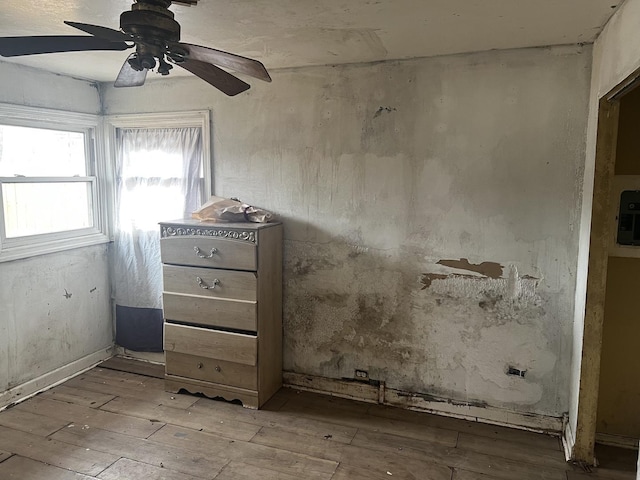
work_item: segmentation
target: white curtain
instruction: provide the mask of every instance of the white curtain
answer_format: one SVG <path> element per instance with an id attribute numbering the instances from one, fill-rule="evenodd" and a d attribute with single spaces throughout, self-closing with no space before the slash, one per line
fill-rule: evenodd
<path id="1" fill-rule="evenodd" d="M 188 216 L 201 205 L 203 184 L 202 175 L 202 138 L 200 128 L 165 129 L 119 129 L 117 134 L 118 148 L 116 166 L 116 211 L 113 274 L 116 314 L 117 343 L 129 349 L 143 351 L 162 351 L 162 275 L 161 271 L 159 222 Z"/>

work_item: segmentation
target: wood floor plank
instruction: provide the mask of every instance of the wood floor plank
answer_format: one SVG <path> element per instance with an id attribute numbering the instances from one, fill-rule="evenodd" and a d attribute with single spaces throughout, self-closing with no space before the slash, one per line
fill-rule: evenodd
<path id="1" fill-rule="evenodd" d="M 92 391 L 82 390 L 75 388 L 67 382 L 67 384 L 58 386 L 41 394 L 42 398 L 43 397 L 87 407 L 97 408 L 115 398 L 116 395 L 110 393 L 108 394 Z"/>
<path id="2" fill-rule="evenodd" d="M 289 397 L 284 395 L 281 393 L 289 389 L 283 387 L 270 398 L 261 408 L 265 410 L 272 411 L 277 411 L 289 401 Z"/>
<path id="3" fill-rule="evenodd" d="M 169 470 L 199 477 L 212 478 L 228 463 L 229 458 L 211 453 L 205 456 L 193 452 L 180 446 L 178 441 L 172 445 L 168 445 L 99 429 L 93 428 L 88 430 L 78 429 L 64 429 L 54 434 L 51 438 L 63 442 L 109 453 L 113 455 L 156 466 L 162 465 Z"/>
<path id="4" fill-rule="evenodd" d="M 588 479 L 597 480 L 636 480 L 636 473 L 627 471 L 622 471 L 600 468 L 593 468 L 590 473 L 582 472 L 578 470 L 571 470 L 567 472 L 568 480 L 590 480 Z"/>
<path id="5" fill-rule="evenodd" d="M 566 463 L 557 437 L 355 401 L 285 388 L 276 393 L 261 410 L 252 410 L 194 395 L 178 395 L 164 392 L 164 380 L 158 377 L 158 366 L 142 365 L 127 358 L 110 361 L 112 368 L 96 367 L 43 394 L 36 396 L 0 413 L 0 480 L 18 478 L 26 480 L 204 480 L 238 480 L 259 478 L 266 480 L 379 480 L 383 479 L 442 480 L 636 480 L 632 468 L 617 451 L 596 455 L 603 463 L 590 473 Z"/>
<path id="6" fill-rule="evenodd" d="M 522 443 L 537 448 L 545 448 L 561 452 L 562 447 L 558 436 L 546 435 L 522 430 L 455 418 L 404 409 L 396 407 L 377 405 L 371 405 L 368 410 L 368 415 L 401 420 L 422 425 L 426 425 L 469 433 L 474 435 L 500 439 L 512 442 Z"/>
<path id="7" fill-rule="evenodd" d="M 235 440 L 249 440 L 259 431 L 260 426 L 235 420 L 223 415 L 215 415 L 208 412 L 185 410 L 129 398 L 117 398 L 100 408 L 106 411 L 143 419 L 153 420 L 160 419 L 164 422 L 197 430 L 202 430 L 220 435 Z"/>
<path id="8" fill-rule="evenodd" d="M 379 451 L 396 454 L 401 457 L 410 457 L 429 460 L 442 465 L 494 476 L 501 479 L 510 480 L 514 479 L 525 480 L 566 480 L 565 470 L 544 465 L 533 465 L 514 460 L 466 450 L 459 448 L 451 448 L 433 443 L 413 442 L 403 436 L 390 435 L 385 433 L 360 430 L 351 444 L 367 450 Z"/>
<path id="9" fill-rule="evenodd" d="M 340 464 L 355 467 L 382 476 L 388 473 L 395 478 L 442 480 L 451 480 L 452 470 L 447 464 L 435 462 L 427 456 L 422 458 L 398 455 L 397 451 L 392 450 L 382 451 L 376 451 L 351 445 L 343 448 Z"/>
<path id="10" fill-rule="evenodd" d="M 18 405 L 14 409 L 45 415 L 52 418 L 72 423 L 78 428 L 100 428 L 141 438 L 146 438 L 163 426 L 163 422 L 153 422 L 132 416 L 124 415 L 57 401 L 49 398 L 35 397 Z"/>
<path id="11" fill-rule="evenodd" d="M 307 455 L 318 458 L 339 462 L 341 461 L 343 449 L 346 444 L 339 442 L 335 442 L 330 439 L 324 439 L 324 437 L 308 435 L 278 428 L 263 427 L 250 442 L 266 446 Z"/>
<path id="12" fill-rule="evenodd" d="M 498 480 L 497 478 L 489 475 L 458 469 L 454 469 L 452 480 Z"/>
<path id="13" fill-rule="evenodd" d="M 99 367 L 96 367 L 73 378 L 77 378 L 85 376 L 107 380 L 112 380 L 116 379 L 124 383 L 135 385 L 143 384 L 149 381 L 154 382 L 161 381 L 161 379 L 137 374 L 129 372 L 107 369 Z"/>
<path id="14" fill-rule="evenodd" d="M 317 458 L 306 455 L 243 441 L 234 441 L 210 433 L 198 431 L 172 425 L 166 425 L 149 439 L 170 445 L 180 445 L 202 455 L 217 454 L 224 454 L 230 456 L 232 460 L 239 461 L 260 468 L 268 469 L 311 480 L 323 480 L 330 479 L 337 466 L 336 462 Z"/>
<path id="15" fill-rule="evenodd" d="M 87 475 L 94 476 L 101 472 L 120 458 L 110 454 L 49 439 L 32 434 L 0 426 L 0 449 L 12 452 L 17 455 L 48 464 Z M 42 476 L 43 480 L 47 478 Z"/>
<path id="16" fill-rule="evenodd" d="M 349 465 L 366 471 L 387 473 L 385 472 L 394 470 L 400 478 L 412 478 L 421 471 L 429 472 L 430 477 L 436 479 L 450 480 L 451 472 L 448 466 L 433 462 L 424 454 L 424 458 L 399 456 L 395 449 L 379 450 L 363 448 L 351 445 L 345 445 L 302 434 L 297 434 L 277 428 L 264 427 L 252 441 L 252 443 L 257 443 L 288 451 L 292 451 L 319 458 L 336 461 L 343 465 Z M 418 476 L 414 478 L 422 478 Z"/>
<path id="17" fill-rule="evenodd" d="M 102 368 L 121 371 L 159 378 L 164 378 L 164 365 L 124 358 L 116 356 L 109 359 L 103 362 L 99 365 Z"/>
<path id="18" fill-rule="evenodd" d="M 215 478 L 215 480 L 253 480 L 257 479 L 264 480 L 300 480 L 299 476 L 289 474 L 251 465 L 236 461 L 231 461 Z"/>
<path id="19" fill-rule="evenodd" d="M 273 411 L 262 409 L 258 411 L 244 408 L 238 405 L 204 398 L 200 398 L 196 404 L 190 410 L 194 412 L 201 412 L 208 415 L 222 415 L 228 418 L 264 427 L 275 427 L 289 431 L 303 433 L 320 438 L 325 438 L 349 444 L 357 432 L 357 428 L 339 425 L 311 419 L 300 418 L 277 411 Z"/>
<path id="20" fill-rule="evenodd" d="M 0 478 L 3 480 L 31 480 L 35 479 L 58 480 L 91 480 L 97 478 L 81 474 L 37 461 L 21 456 L 15 455 L 5 462 L 0 463 Z"/>
<path id="21" fill-rule="evenodd" d="M 66 382 L 64 385 L 87 391 L 122 397 L 127 397 L 170 406 L 177 408 L 188 408 L 199 400 L 199 397 L 192 395 L 170 393 L 164 390 L 164 380 L 160 380 L 156 378 L 146 377 L 146 382 L 137 382 L 133 385 L 121 377 L 97 376 L 87 373 L 74 378 Z"/>
<path id="22" fill-rule="evenodd" d="M 387 480 L 391 479 L 422 480 L 439 480 L 443 478 L 441 472 L 431 472 L 427 471 L 423 472 L 417 477 L 411 473 L 404 473 L 396 470 L 396 473 L 389 471 L 374 470 L 357 467 L 350 465 L 341 464 L 332 478 L 332 480 Z M 450 480 L 450 471 L 448 476 L 445 480 Z"/>
<path id="23" fill-rule="evenodd" d="M 200 480 L 213 477 L 197 477 L 178 472 L 175 472 L 159 466 L 147 464 L 124 458 L 119 460 L 97 477 L 103 480 L 121 480 L 125 479 L 138 480 Z"/>
<path id="24" fill-rule="evenodd" d="M 0 425 L 33 434 L 45 437 L 58 430 L 68 425 L 68 421 L 50 417 L 15 408 L 12 408 L 3 412 L 0 416 Z"/>
<path id="25" fill-rule="evenodd" d="M 309 420 L 322 421 L 348 427 L 384 432 L 390 434 L 395 434 L 414 439 L 435 442 L 453 447 L 457 443 L 458 431 L 421 424 L 412 423 L 401 420 L 372 416 L 350 409 L 336 408 L 323 408 L 315 402 L 299 401 L 286 403 L 280 411 L 290 416 L 295 416 Z"/>
<path id="26" fill-rule="evenodd" d="M 542 448 L 535 448 L 531 446 L 516 442 L 512 442 L 504 440 L 473 435 L 466 433 L 460 433 L 458 441 L 458 448 L 469 451 L 473 451 L 490 455 L 519 461 L 535 465 L 543 464 L 560 469 L 567 469 L 567 464 L 563 455 L 556 451 Z"/>
<path id="27" fill-rule="evenodd" d="M 364 415 L 368 412 L 371 404 L 343 398 L 290 388 L 284 388 L 278 393 L 283 397 L 289 398 L 287 404 L 292 405 L 301 404 L 309 407 L 314 406 L 324 406 L 330 410 L 338 410 Z"/>

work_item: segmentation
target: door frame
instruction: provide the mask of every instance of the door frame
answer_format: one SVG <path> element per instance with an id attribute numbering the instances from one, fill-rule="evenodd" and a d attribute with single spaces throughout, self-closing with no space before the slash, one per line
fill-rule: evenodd
<path id="1" fill-rule="evenodd" d="M 614 173 L 620 101 L 621 95 L 610 94 L 600 98 L 598 105 L 598 112 L 593 193 L 586 298 L 581 358 L 580 378 L 575 439 L 572 451 L 572 460 L 589 464 L 595 464 L 595 442 L 603 327 L 609 241 L 611 233 L 610 210 L 610 194 Z"/>

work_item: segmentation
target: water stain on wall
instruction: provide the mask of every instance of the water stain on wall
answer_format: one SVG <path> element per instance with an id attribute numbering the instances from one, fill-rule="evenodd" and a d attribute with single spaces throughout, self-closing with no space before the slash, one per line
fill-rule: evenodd
<path id="1" fill-rule="evenodd" d="M 462 278 L 479 278 L 470 275 L 456 274 L 452 274 L 446 275 L 448 274 L 428 273 L 423 273 L 420 278 L 420 282 L 422 286 L 421 290 L 425 290 L 431 286 L 434 280 L 444 280 L 444 279 L 457 277 Z"/>

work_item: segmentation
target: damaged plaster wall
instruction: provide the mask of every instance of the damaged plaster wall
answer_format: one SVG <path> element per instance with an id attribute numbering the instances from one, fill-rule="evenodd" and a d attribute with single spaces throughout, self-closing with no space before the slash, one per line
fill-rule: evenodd
<path id="1" fill-rule="evenodd" d="M 112 345 L 112 333 L 108 276 L 107 245 L 101 245 L 0 263 L 0 408 L 4 399 L 2 393 Z M 98 90 L 89 83 L 3 62 L 0 66 L 0 102 L 95 114 L 101 110 Z"/>
<path id="2" fill-rule="evenodd" d="M 577 227 L 584 153 L 591 50 L 579 46 L 490 52 L 383 63 L 301 68 L 273 72 L 273 84 L 253 81 L 251 91 L 228 99 L 199 80 L 177 78 L 147 83 L 145 93 L 103 85 L 104 109 L 109 114 L 212 108 L 215 194 L 235 197 L 275 211 L 285 224 L 284 356 L 287 371 L 336 378 L 353 378 L 356 367 L 394 389 L 517 411 L 559 416 L 568 409 L 568 386 L 577 254 Z M 506 375 L 510 367 L 525 372 L 525 376 Z"/>

